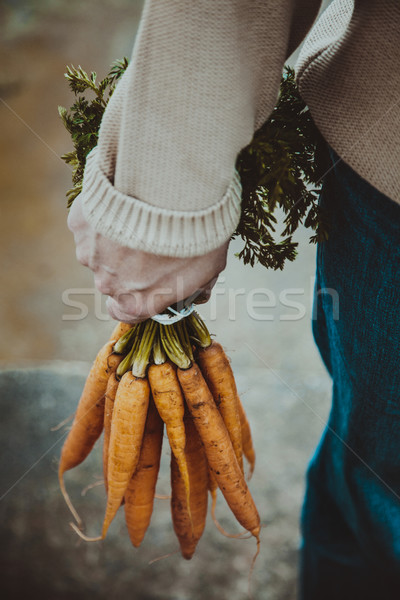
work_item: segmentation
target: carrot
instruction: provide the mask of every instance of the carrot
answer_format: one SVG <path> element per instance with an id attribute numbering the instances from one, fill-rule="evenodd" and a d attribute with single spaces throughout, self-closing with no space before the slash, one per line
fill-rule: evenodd
<path id="1" fill-rule="evenodd" d="M 219 530 L 220 525 L 216 518 L 215 511 L 216 507 L 217 497 L 218 484 L 213 473 L 211 469 L 208 464 L 208 490 L 210 491 L 211 499 L 211 515 L 215 525 Z"/>
<path id="2" fill-rule="evenodd" d="M 136 470 L 130 481 L 125 494 L 125 518 L 131 542 L 135 547 L 139 547 L 144 537 L 152 515 L 156 484 L 159 470 L 163 435 L 164 424 L 157 411 L 154 402 L 150 400 L 139 460 Z"/>
<path id="3" fill-rule="evenodd" d="M 193 363 L 192 367 L 186 370 L 178 369 L 178 376 L 187 404 L 204 447 L 208 463 L 227 502 L 238 521 L 249 531 L 259 540 L 260 520 L 257 510 L 236 457 L 228 432 L 205 381 L 197 364 Z"/>
<path id="4" fill-rule="evenodd" d="M 218 485 L 213 473 L 208 465 L 208 489 L 210 492 L 212 504 L 211 505 L 211 515 L 214 523 L 216 527 L 225 537 L 232 538 L 243 538 L 243 535 L 247 533 L 246 531 L 242 533 L 235 534 L 231 534 L 226 531 L 219 522 L 216 516 L 216 509 L 217 495 Z"/>
<path id="5" fill-rule="evenodd" d="M 105 537 L 110 524 L 120 506 L 130 480 L 136 468 L 139 458 L 149 401 L 150 391 L 148 381 L 134 376 L 130 370 L 123 375 L 119 384 L 114 405 L 110 437 L 108 465 L 108 494 L 106 511 L 102 530 L 101 539 Z"/>
<path id="6" fill-rule="evenodd" d="M 228 357 L 220 344 L 214 341 L 208 347 L 199 349 L 198 354 L 198 363 L 209 388 L 212 394 L 226 426 L 240 467 L 243 471 L 242 444 L 242 437 L 238 403 L 238 395 L 235 381 Z"/>
<path id="7" fill-rule="evenodd" d="M 189 414 L 185 418 L 186 439 L 185 454 L 188 469 L 191 493 L 190 498 L 190 512 L 188 509 L 186 487 L 174 453 L 171 457 L 171 485 L 172 491 L 171 510 L 174 529 L 180 545 L 182 556 L 189 561 L 193 555 L 197 544 L 203 532 L 205 524 L 207 511 L 207 491 L 208 472 L 205 454 L 201 441 L 191 418 Z"/>
<path id="8" fill-rule="evenodd" d="M 72 426 L 62 448 L 58 474 L 61 491 L 69 508 L 77 522 L 81 525 L 81 520 L 70 500 L 65 488 L 64 473 L 80 464 L 88 455 L 103 429 L 104 406 L 106 389 L 109 377 L 114 371 L 122 358 L 112 353 L 113 342 L 107 342 L 99 352 L 88 375 L 77 409 Z"/>
<path id="9" fill-rule="evenodd" d="M 218 484 L 216 480 L 212 471 L 208 464 L 208 489 L 210 492 L 212 499 L 217 496 Z"/>
<path id="10" fill-rule="evenodd" d="M 252 475 L 254 470 L 256 457 L 253 445 L 250 427 L 245 411 L 239 396 L 238 397 L 238 402 L 239 416 L 241 425 L 242 439 L 243 452 L 248 462 L 249 462 L 250 470 L 248 477 L 249 480 Z"/>
<path id="11" fill-rule="evenodd" d="M 114 342 L 118 340 L 126 333 L 132 328 L 132 325 L 122 322 L 118 322 L 114 328 L 111 335 L 109 339 L 109 341 L 114 341 Z"/>
<path id="12" fill-rule="evenodd" d="M 167 435 L 170 443 L 171 449 L 177 462 L 186 490 L 186 501 L 190 513 L 190 488 L 188 468 L 185 456 L 185 449 L 186 439 L 185 428 L 183 420 L 185 411 L 184 404 L 184 400 L 178 379 L 176 373 L 176 367 L 167 361 L 166 363 L 150 365 L 148 372 L 148 376 L 151 389 L 155 404 L 160 415 L 166 426 Z"/>
<path id="13" fill-rule="evenodd" d="M 107 492 L 108 486 L 108 463 L 109 443 L 111 430 L 112 416 L 116 393 L 119 383 L 118 379 L 116 377 L 115 373 L 112 373 L 108 381 L 105 397 L 104 418 L 103 450 L 103 463 L 104 485 Z"/>

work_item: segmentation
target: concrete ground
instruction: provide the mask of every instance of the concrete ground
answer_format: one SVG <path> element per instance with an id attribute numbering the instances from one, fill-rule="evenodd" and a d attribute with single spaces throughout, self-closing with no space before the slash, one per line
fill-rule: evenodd
<path id="1" fill-rule="evenodd" d="M 72 239 L 66 227 L 65 192 L 70 183 L 70 172 L 58 156 L 69 149 L 69 140 L 57 116 L 57 104 L 68 106 L 72 100 L 63 78 L 66 63 L 78 64 L 103 74 L 114 59 L 130 53 L 142 3 L 125 0 L 104 1 L 47 0 L 40 3 L 12 0 L 1 5 L 2 32 L 0 89 L 1 157 L 1 236 L 3 265 L 0 286 L 0 313 L 2 332 L 0 343 L 0 382 L 3 411 L 1 425 L 0 498 L 2 598 L 15 599 L 29 597 L 45 599 L 85 598 L 160 600 L 244 599 L 247 592 L 247 574 L 255 546 L 252 540 L 241 541 L 223 538 L 209 521 L 194 558 L 188 563 L 175 554 L 150 565 L 148 561 L 177 550 L 167 500 L 156 500 L 153 522 L 140 550 L 131 548 L 121 515 L 112 526 L 107 540 L 97 545 L 80 542 L 69 527 L 69 515 L 59 491 L 56 473 L 58 456 L 66 428 L 55 431 L 51 429 L 74 411 L 90 362 L 112 328 L 101 297 L 94 292 L 91 274 L 76 263 Z M 262 548 L 253 574 L 252 591 L 254 600 L 294 600 L 296 592 L 297 551 L 299 543 L 298 523 L 306 465 L 324 426 L 329 408 L 330 382 L 313 343 L 310 324 L 315 248 L 307 244 L 307 233 L 299 233 L 300 256 L 282 272 L 268 272 L 260 267 L 244 267 L 233 254 L 241 248 L 239 242 L 231 245 L 228 267 L 217 284 L 211 301 L 200 310 L 211 330 L 227 348 L 253 431 L 258 463 L 250 486 L 263 521 Z M 104 507 L 104 493 L 99 486 L 80 496 L 83 488 L 101 478 L 100 445 L 86 462 L 67 476 L 68 487 L 92 535 L 98 533 Z M 168 453 L 165 449 L 158 490 L 162 494 L 168 493 Z M 218 507 L 218 516 L 226 528 L 238 531 L 222 498 Z M 80 312 L 70 300 L 82 302 L 88 315 L 78 319 Z"/>

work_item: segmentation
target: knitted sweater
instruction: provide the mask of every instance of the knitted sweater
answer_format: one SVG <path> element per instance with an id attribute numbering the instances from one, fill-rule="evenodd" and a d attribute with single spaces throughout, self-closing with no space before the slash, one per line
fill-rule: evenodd
<path id="1" fill-rule="evenodd" d="M 234 231 L 239 221 L 241 188 L 235 164 L 239 151 L 250 142 L 255 131 L 268 117 L 277 100 L 282 69 L 286 59 L 305 37 L 318 13 L 321 0 L 146 0 L 130 64 L 111 99 L 103 117 L 98 145 L 88 157 L 82 193 L 84 215 L 96 231 L 126 246 L 155 254 L 180 257 L 202 255 L 222 245 Z M 400 203 L 400 2 L 396 0 L 335 0 L 314 25 L 306 38 L 297 66 L 300 91 L 325 139 L 351 167 L 379 190 Z"/>

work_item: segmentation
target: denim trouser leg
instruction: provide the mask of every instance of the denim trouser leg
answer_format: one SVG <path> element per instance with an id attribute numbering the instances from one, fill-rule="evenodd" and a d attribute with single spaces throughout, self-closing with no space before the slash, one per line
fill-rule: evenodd
<path id="1" fill-rule="evenodd" d="M 400 207 L 361 179 L 345 163 L 339 162 L 326 178 L 321 196 L 321 205 L 328 213 L 331 225 L 329 240 L 318 247 L 317 270 L 313 322 L 314 336 L 325 364 L 333 379 L 333 402 L 328 424 L 308 470 L 306 496 L 302 513 L 301 596 L 304 600 L 398 600 L 400 596 L 400 220 Z"/>

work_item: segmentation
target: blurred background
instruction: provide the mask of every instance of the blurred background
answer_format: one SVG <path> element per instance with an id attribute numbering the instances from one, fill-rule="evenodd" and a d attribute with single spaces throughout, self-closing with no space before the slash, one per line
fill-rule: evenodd
<path id="1" fill-rule="evenodd" d="M 0 52 L 1 235 L 2 259 L 0 294 L 0 381 L 3 416 L 1 423 L 0 484 L 1 561 L 3 573 L 0 589 L 3 598 L 70 598 L 132 598 L 144 600 L 199 600 L 204 598 L 238 600 L 246 597 L 248 569 L 255 549 L 254 542 L 222 538 L 210 521 L 193 559 L 186 563 L 177 553 L 150 565 L 148 561 L 177 549 L 166 500 L 157 500 L 152 525 L 140 550 L 133 549 L 128 542 L 122 516 L 114 522 L 106 542 L 91 545 L 78 541 L 68 524 L 70 518 L 58 489 L 56 473 L 59 451 L 67 429 L 52 429 L 74 411 L 90 363 L 112 328 L 102 296 L 94 290 L 92 274 L 76 262 L 72 237 L 66 226 L 66 191 L 70 186 L 70 170 L 59 157 L 70 148 L 70 142 L 58 116 L 57 105 L 71 106 L 73 99 L 63 75 L 67 64 L 81 65 L 103 77 L 115 59 L 130 55 L 142 7 L 142 0 L 3 0 L 0 6 L 1 39 Z M 324 426 L 329 409 L 330 383 L 312 340 L 311 316 L 315 253 L 306 232 L 298 232 L 299 257 L 282 272 L 268 272 L 260 267 L 244 267 L 233 254 L 241 249 L 240 241 L 231 246 L 227 268 L 220 278 L 210 302 L 199 311 L 228 352 L 253 431 L 258 462 L 251 486 L 264 525 L 261 553 L 255 567 L 252 585 L 254 599 L 291 600 L 296 597 L 297 555 L 300 540 L 298 524 L 306 466 Z M 98 532 L 104 508 L 104 494 L 99 486 L 81 496 L 82 488 L 101 479 L 100 446 L 84 464 L 66 477 L 72 496 L 84 516 L 90 534 Z M 233 532 L 238 530 L 221 498 L 217 512 L 222 523 Z M 168 453 L 164 453 L 159 493 L 168 493 Z"/>

